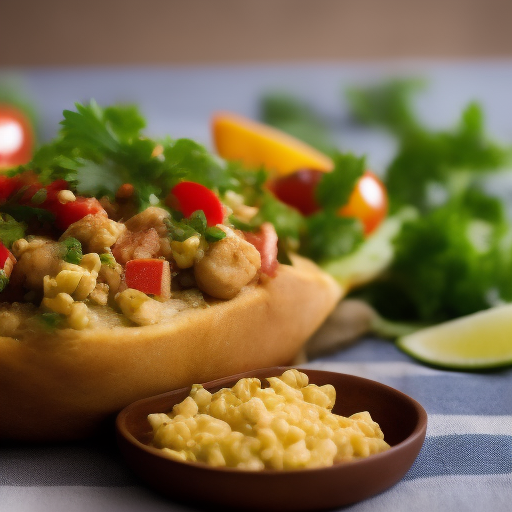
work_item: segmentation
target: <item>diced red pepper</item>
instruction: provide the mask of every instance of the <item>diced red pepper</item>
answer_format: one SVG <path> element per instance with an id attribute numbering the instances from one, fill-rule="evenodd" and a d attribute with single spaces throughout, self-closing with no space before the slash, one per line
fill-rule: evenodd
<path id="1" fill-rule="evenodd" d="M 277 257 L 278 251 L 277 241 L 278 243 L 278 237 L 274 227 L 271 223 L 266 222 L 262 224 L 259 231 L 254 233 L 250 232 L 245 232 L 245 238 L 250 243 L 260 252 L 261 260 L 261 272 L 274 278 L 278 265 Z"/>
<path id="2" fill-rule="evenodd" d="M 171 281 L 170 266 L 168 261 L 160 259 L 135 259 L 127 262 L 125 269 L 125 282 L 128 287 L 141 291 L 147 294 L 154 295 L 167 299 L 170 297 L 170 287 Z"/>
<path id="3" fill-rule="evenodd" d="M 54 214 L 56 218 L 55 223 L 57 227 L 62 230 L 66 230 L 70 225 L 88 215 L 102 214 L 107 215 L 107 213 L 96 198 L 77 197 L 75 201 L 68 202 L 62 205 L 57 199 L 44 207 Z"/>
<path id="4" fill-rule="evenodd" d="M 203 185 L 194 182 L 184 181 L 174 186 L 166 199 L 166 204 L 170 207 L 181 212 L 185 217 L 189 217 L 196 211 L 201 210 L 204 212 L 208 226 L 214 226 L 223 222 L 224 218 L 224 208 L 221 202 L 214 192 Z"/>

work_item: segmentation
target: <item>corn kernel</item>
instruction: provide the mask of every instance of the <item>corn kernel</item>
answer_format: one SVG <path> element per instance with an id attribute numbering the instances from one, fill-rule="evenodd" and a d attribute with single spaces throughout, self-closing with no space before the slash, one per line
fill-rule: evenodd
<path id="1" fill-rule="evenodd" d="M 178 267 L 183 269 L 193 267 L 197 252 L 200 247 L 200 240 L 199 236 L 192 236 L 182 242 L 176 241 L 171 241 L 170 245 L 172 250 L 173 257 Z"/>

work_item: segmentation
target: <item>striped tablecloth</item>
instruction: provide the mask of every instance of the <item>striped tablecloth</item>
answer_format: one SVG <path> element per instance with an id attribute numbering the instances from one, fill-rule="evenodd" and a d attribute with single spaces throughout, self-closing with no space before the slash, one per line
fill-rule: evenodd
<path id="1" fill-rule="evenodd" d="M 512 509 L 512 369 L 476 374 L 435 370 L 418 364 L 396 349 L 392 342 L 376 339 L 366 339 L 333 355 L 311 362 L 307 366 L 366 377 L 394 387 L 418 400 L 428 412 L 428 428 L 425 443 L 414 465 L 397 485 L 379 495 L 344 509 L 356 512 L 392 512 L 477 511 L 508 512 Z M 42 447 L 11 444 L 0 444 L 0 512 L 58 512 L 62 511 L 93 512 L 101 511 L 146 512 L 193 510 L 161 497 L 139 483 L 125 466 L 113 443 L 86 442 L 72 445 Z"/>

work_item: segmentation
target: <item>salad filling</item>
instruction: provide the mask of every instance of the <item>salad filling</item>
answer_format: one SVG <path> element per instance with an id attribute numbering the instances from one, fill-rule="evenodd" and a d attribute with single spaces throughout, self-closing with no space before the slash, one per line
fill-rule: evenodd
<path id="1" fill-rule="evenodd" d="M 364 175 L 364 160 L 350 155 L 336 155 L 333 159 L 334 169 L 315 181 L 315 212 L 305 215 L 299 206 L 287 203 L 277 191 L 283 189 L 282 179 L 264 168 L 247 170 L 241 162 L 223 160 L 189 139 L 151 140 L 141 134 L 145 122 L 134 107 L 100 107 L 92 101 L 88 106 L 77 105 L 77 111 L 65 111 L 60 133 L 56 140 L 38 149 L 30 163 L 0 176 L 0 336 L 26 337 L 42 328 L 90 329 L 96 326 L 147 325 L 170 321 L 173 316 L 190 307 L 205 308 L 219 300 L 232 300 L 244 287 L 275 277 L 279 263 L 290 263 L 288 252 L 299 252 L 318 261 L 327 260 L 349 253 L 362 241 L 367 227 L 362 220 L 341 214 L 357 181 Z"/>

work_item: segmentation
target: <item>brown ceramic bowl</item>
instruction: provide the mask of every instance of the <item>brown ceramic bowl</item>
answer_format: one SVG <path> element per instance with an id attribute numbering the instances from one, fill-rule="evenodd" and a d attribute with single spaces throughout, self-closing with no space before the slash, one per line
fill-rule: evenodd
<path id="1" fill-rule="evenodd" d="M 346 416 L 367 410 L 383 430 L 386 441 L 393 447 L 389 450 L 362 460 L 340 464 L 325 468 L 285 471 L 272 470 L 252 471 L 210 467 L 199 463 L 182 463 L 163 456 L 159 450 L 148 445 L 153 434 L 147 418 L 149 413 L 170 412 L 173 406 L 188 396 L 190 388 L 185 388 L 135 402 L 119 413 L 116 423 L 119 446 L 128 464 L 138 476 L 150 486 L 176 501 L 219 506 L 241 510 L 292 511 L 318 510 L 338 507 L 359 501 L 385 490 L 400 480 L 412 465 L 422 446 L 426 434 L 427 414 L 418 402 L 395 389 L 371 380 L 349 375 L 309 369 L 300 369 L 309 376 L 310 382 L 318 385 L 331 384 L 337 389 L 337 400 L 332 412 Z M 265 377 L 281 375 L 287 368 L 275 367 L 252 371 L 206 383 L 204 387 L 214 392 L 223 387 L 231 387 L 242 377 L 258 377 L 264 383 Z"/>

